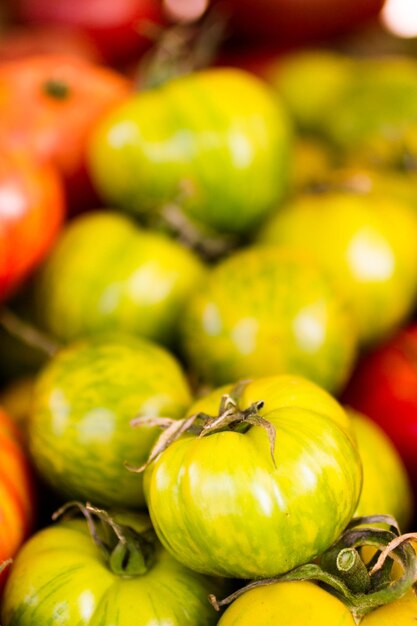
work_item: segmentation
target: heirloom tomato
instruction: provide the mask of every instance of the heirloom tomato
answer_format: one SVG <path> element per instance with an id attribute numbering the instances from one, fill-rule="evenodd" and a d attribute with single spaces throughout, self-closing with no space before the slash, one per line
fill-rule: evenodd
<path id="1" fill-rule="evenodd" d="M 295 582 L 279 582 L 266 586 L 261 586 L 244 593 L 227 609 L 219 622 L 218 626 L 283 626 L 353 626 L 359 624 L 363 626 L 414 626 L 417 614 L 417 598 L 414 590 L 409 591 L 399 599 L 391 603 L 378 608 L 358 621 L 354 619 L 350 611 L 344 603 L 330 593 L 312 582 L 302 581 Z"/>
<path id="2" fill-rule="evenodd" d="M 351 311 L 334 284 L 309 256 L 295 249 L 258 246 L 237 252 L 217 265 L 191 298 L 183 320 L 183 341 L 184 351 L 192 367 L 204 380 L 220 384 L 247 377 L 289 373 L 303 375 L 333 391 L 339 389 L 349 375 L 356 352 L 357 332 Z"/>
<path id="3" fill-rule="evenodd" d="M 199 284 L 204 275 L 204 268 L 198 257 L 192 252 L 163 234 L 141 229 L 127 218 L 116 213 L 105 211 L 85 214 L 72 221 L 65 231 L 41 270 L 34 287 L 38 322 L 53 335 L 65 341 L 107 330 L 120 330 L 143 336 L 164 343 L 173 343 L 182 312 L 187 300 Z"/>
<path id="4" fill-rule="evenodd" d="M 32 472 L 24 452 L 20 435 L 17 428 L 10 418 L 0 408 L 0 455 L 1 459 L 0 468 L 0 563 L 14 556 L 31 529 L 34 519 L 34 496 L 32 480 Z M 0 576 L 0 586 L 4 575 L 3 572 Z"/>
<path id="5" fill-rule="evenodd" d="M 136 465 L 144 462 L 157 435 L 156 429 L 132 430 L 129 422 L 138 414 L 181 418 L 191 402 L 188 384 L 178 363 L 167 351 L 143 339 L 126 336 L 97 337 L 75 343 L 59 352 L 42 371 L 35 386 L 33 411 L 28 421 L 29 446 L 35 464 L 43 478 L 62 496 L 82 498 L 99 505 L 116 505 L 130 508 L 144 505 L 141 477 L 128 471 L 124 462 Z"/>
<path id="6" fill-rule="evenodd" d="M 8 150 L 3 149 L 0 156 L 0 301 L 10 294 L 27 276 L 43 258 L 55 239 L 64 217 L 64 198 L 61 180 L 55 171 L 51 166 L 38 164 L 31 155 L 20 149 Z"/>
<path id="7" fill-rule="evenodd" d="M 119 544 L 110 531 L 97 526 L 94 531 L 97 544 L 93 541 L 85 520 L 71 519 L 44 529 L 32 537 L 23 548 L 11 568 L 10 578 L 6 587 L 2 609 L 2 626 L 99 626 L 197 626 L 214 626 L 218 618 L 208 600 L 208 592 L 221 589 L 218 582 L 192 572 L 174 560 L 157 542 L 150 528 L 143 519 L 124 514 L 120 523 L 118 514 L 111 520 L 119 534 Z M 94 522 L 90 513 L 90 525 Z"/>
<path id="8" fill-rule="evenodd" d="M 392 515 L 397 521 L 401 529 L 408 529 L 413 517 L 413 497 L 410 482 L 404 465 L 394 445 L 386 434 L 374 421 L 362 414 L 350 410 L 348 412 L 359 450 L 363 468 L 363 481 L 361 495 L 355 515 L 360 516 L 383 514 Z"/>
<path id="9" fill-rule="evenodd" d="M 2 145 L 23 146 L 42 160 L 52 161 L 62 174 L 67 184 L 67 192 L 73 204 L 91 196 L 85 165 L 85 150 L 88 136 L 92 127 L 102 114 L 127 97 L 132 88 L 129 80 L 114 71 L 68 54 L 44 54 L 2 63 L 0 67 L 0 137 Z"/>
<path id="10" fill-rule="evenodd" d="M 267 85 L 248 73 L 228 68 L 213 68 L 174 79 L 156 88 L 136 95 L 115 109 L 99 123 L 92 136 L 89 161 L 91 174 L 99 191 L 110 204 L 140 214 L 162 211 L 168 205 L 177 205 L 187 218 L 199 225 L 218 231 L 239 234 L 252 230 L 281 199 L 288 178 L 289 126 L 286 115 Z"/>
<path id="11" fill-rule="evenodd" d="M 339 289 L 344 292 L 347 300 L 351 303 L 360 331 L 360 337 L 363 342 L 378 342 L 402 323 L 412 311 L 417 295 L 417 277 L 414 269 L 417 265 L 417 215 L 414 207 L 376 194 L 364 195 L 335 193 L 305 195 L 297 198 L 273 217 L 265 227 L 260 239 L 269 244 L 296 246 L 309 252 L 334 279 Z"/>
<path id="12" fill-rule="evenodd" d="M 145 497 L 156 532 L 163 544 L 177 560 L 202 573 L 241 578 L 260 578 L 278 575 L 314 558 L 330 546 L 350 520 L 357 505 L 361 486 L 362 470 L 358 452 L 342 409 L 325 392 L 308 381 L 285 376 L 240 383 L 223 396 L 218 417 L 209 418 L 208 413 L 213 405 L 213 395 L 189 408 L 189 418 L 182 423 L 193 423 L 186 436 L 171 442 L 145 470 Z"/>
<path id="13" fill-rule="evenodd" d="M 417 324 L 412 324 L 399 332 L 388 341 L 363 356 L 342 396 L 346 404 L 368 416 L 382 428 L 394 444 L 407 468 L 415 495 L 417 494 L 417 462 L 416 458 L 417 440 Z"/>

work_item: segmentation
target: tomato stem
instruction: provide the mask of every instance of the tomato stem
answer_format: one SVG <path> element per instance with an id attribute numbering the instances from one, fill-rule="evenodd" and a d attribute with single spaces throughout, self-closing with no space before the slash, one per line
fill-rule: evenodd
<path id="1" fill-rule="evenodd" d="M 69 98 L 70 92 L 70 88 L 68 84 L 62 80 L 58 79 L 50 79 L 44 83 L 43 88 L 44 93 L 54 99 L 59 100 L 65 100 Z"/>
<path id="2" fill-rule="evenodd" d="M 52 515 L 52 519 L 56 520 L 64 515 L 80 513 L 84 516 L 88 526 L 90 534 L 94 542 L 102 551 L 110 569 L 116 575 L 127 577 L 133 577 L 146 574 L 153 559 L 154 547 L 154 535 L 150 525 L 140 532 L 131 525 L 120 523 L 116 517 L 111 515 L 106 511 L 93 506 L 89 502 L 85 505 L 76 501 L 67 503 Z"/>
<path id="3" fill-rule="evenodd" d="M 288 581 L 312 580 L 322 584 L 348 606 L 356 622 L 359 623 L 363 616 L 380 606 L 393 602 L 403 596 L 417 580 L 417 556 L 411 543 L 416 534 L 400 535 L 398 526 L 391 516 L 379 515 L 354 519 L 337 541 L 321 557 L 319 563 L 306 564 L 278 577 L 253 582 L 220 601 L 214 596 L 210 596 L 210 601 L 217 610 L 233 601 L 247 591 L 256 587 Z M 382 556 L 375 564 L 365 564 L 357 548 L 373 545 Z M 394 579 L 389 575 L 394 558 L 401 564 L 404 573 L 398 578 Z M 384 523 L 389 529 L 371 526 L 376 523 Z"/>

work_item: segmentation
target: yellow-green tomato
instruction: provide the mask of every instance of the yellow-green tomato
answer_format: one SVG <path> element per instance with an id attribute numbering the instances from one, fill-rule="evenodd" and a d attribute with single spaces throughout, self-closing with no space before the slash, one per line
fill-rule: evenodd
<path id="1" fill-rule="evenodd" d="M 282 582 L 258 587 L 243 594 L 229 606 L 218 623 L 218 626 L 352 626 L 356 624 L 349 609 L 338 599 L 312 582 L 299 581 L 301 582 Z"/>
<path id="2" fill-rule="evenodd" d="M 384 432 L 374 421 L 362 414 L 349 410 L 349 414 L 359 450 L 363 467 L 363 485 L 356 515 L 361 516 L 380 514 L 389 514 L 396 518 L 402 530 L 407 530 L 411 522 L 413 511 L 413 499 L 410 482 L 401 458 L 390 440 Z"/>
<path id="3" fill-rule="evenodd" d="M 127 336 L 99 336 L 72 344 L 58 353 L 42 371 L 37 381 L 34 394 L 34 409 L 27 422 L 29 445 L 34 463 L 42 477 L 64 498 L 87 500 L 99 506 L 114 505 L 129 508 L 136 508 L 144 505 L 141 476 L 126 470 L 125 461 L 136 467 L 146 460 L 157 434 L 156 428 L 133 429 L 129 422 L 137 415 L 167 416 L 176 419 L 182 417 L 191 402 L 189 386 L 178 362 L 164 349 L 146 340 Z"/>
<path id="4" fill-rule="evenodd" d="M 356 508 L 361 486 L 362 470 L 358 452 L 342 410 L 337 410 L 325 392 L 297 379 L 275 377 L 264 381 L 255 380 L 234 390 L 238 409 L 244 411 L 253 398 L 264 403 L 258 414 L 269 422 L 275 433 L 275 445 L 271 447 L 271 440 L 265 428 L 254 424 L 244 431 L 225 429 L 202 436 L 189 434 L 173 443 L 145 471 L 145 494 L 151 518 L 160 540 L 176 559 L 199 572 L 227 577 L 262 578 L 280 574 L 314 558 L 330 546 L 349 522 Z M 209 413 L 213 406 L 213 396 L 209 396 L 206 407 L 203 399 L 188 410 L 191 415 L 197 412 Z"/>
<path id="5" fill-rule="evenodd" d="M 186 356 L 193 369 L 205 380 L 219 385 L 243 378 L 288 373 L 301 375 L 311 379 L 329 390 L 336 391 L 344 384 L 353 364 L 357 343 L 357 332 L 352 314 L 346 302 L 322 268 L 308 255 L 293 249 L 279 249 L 269 246 L 246 249 L 235 253 L 217 265 L 190 300 L 183 319 L 183 343 Z"/>
<path id="6" fill-rule="evenodd" d="M 417 295 L 417 214 L 414 208 L 393 199 L 373 194 L 366 196 L 338 193 L 300 196 L 274 216 L 265 227 L 260 237 L 261 241 L 280 246 L 298 246 L 311 253 L 326 271 L 332 274 L 339 288 L 343 290 L 353 307 L 363 342 L 378 341 L 398 327 L 411 312 Z"/>
<path id="7" fill-rule="evenodd" d="M 138 94 L 116 109 L 100 123 L 93 136 L 90 148 L 90 171 L 99 191 L 110 204 L 137 213 L 156 212 L 168 203 L 176 203 L 191 219 L 220 232 L 244 233 L 256 226 L 282 196 L 288 179 L 289 127 L 287 118 L 268 86 L 250 74 L 236 69 L 216 68 L 190 74 L 168 82 L 157 88 Z"/>
<path id="8" fill-rule="evenodd" d="M 182 310 L 190 294 L 200 282 L 205 270 L 197 256 L 178 243 L 159 233 L 140 229 L 131 220 L 114 212 L 103 212 L 85 214 L 69 224 L 44 265 L 35 283 L 35 298 L 38 321 L 53 335 L 65 341 L 105 331 L 125 331 L 168 344 L 174 340 Z"/>
<path id="9" fill-rule="evenodd" d="M 110 568 L 101 550 L 93 541 L 84 520 L 70 520 L 45 529 L 33 536 L 20 552 L 12 566 L 2 603 L 1 622 L 3 626 L 194 626 L 214 626 L 218 617 L 208 601 L 208 593 L 220 591 L 218 583 L 191 571 L 178 563 L 158 543 L 154 547 L 154 554 L 146 572 L 133 576 L 116 574 Z"/>

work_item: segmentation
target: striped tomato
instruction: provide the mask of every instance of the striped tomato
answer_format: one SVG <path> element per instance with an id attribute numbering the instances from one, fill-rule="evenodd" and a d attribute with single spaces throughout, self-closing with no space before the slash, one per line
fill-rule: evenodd
<path id="1" fill-rule="evenodd" d="M 0 563 L 13 556 L 29 532 L 33 522 L 34 510 L 34 499 L 31 470 L 22 447 L 19 433 L 15 425 L 4 411 L 0 408 L 0 455 L 1 459 L 0 468 Z M 2 577 L 0 574 L 0 585 Z"/>
<path id="2" fill-rule="evenodd" d="M 111 205 L 119 206 L 137 213 L 153 212 L 170 203 L 177 203 L 186 216 L 196 222 L 221 232 L 243 233 L 252 230 L 281 198 L 287 177 L 289 138 L 287 119 L 272 93 L 260 80 L 243 71 L 218 68 L 195 73 L 175 79 L 158 88 L 134 96 L 115 110 L 99 125 L 91 143 L 90 164 L 93 178 L 99 190 Z"/>

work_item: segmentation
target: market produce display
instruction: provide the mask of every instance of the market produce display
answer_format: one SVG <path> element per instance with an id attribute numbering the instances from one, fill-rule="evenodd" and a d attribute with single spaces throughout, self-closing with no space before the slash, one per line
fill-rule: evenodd
<path id="1" fill-rule="evenodd" d="M 9 0 L 0 4 L 0 522 L 0 625 L 8 626 L 413 626 L 417 619 L 417 464 L 416 460 L 417 356 L 417 75 L 416 40 L 401 41 L 388 34 L 377 18 L 384 0 L 339 0 L 336 12 L 332 0 Z"/>

